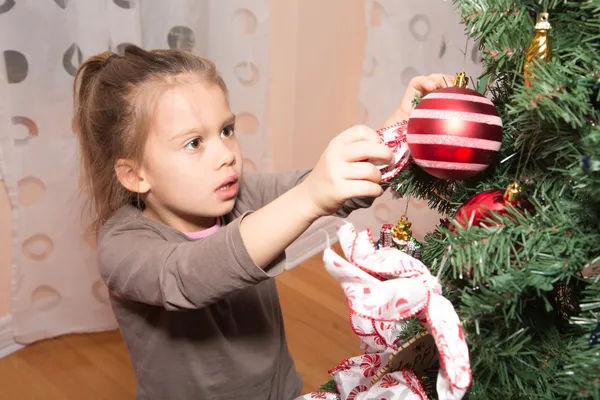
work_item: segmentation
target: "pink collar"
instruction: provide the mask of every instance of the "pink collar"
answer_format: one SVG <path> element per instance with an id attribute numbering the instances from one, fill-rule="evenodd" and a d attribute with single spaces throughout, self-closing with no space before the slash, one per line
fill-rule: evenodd
<path id="1" fill-rule="evenodd" d="M 185 232 L 184 234 L 193 239 L 205 238 L 211 235 L 220 229 L 221 225 L 221 221 L 218 217 L 217 220 L 216 224 L 209 228 L 201 231 L 193 232 Z"/>

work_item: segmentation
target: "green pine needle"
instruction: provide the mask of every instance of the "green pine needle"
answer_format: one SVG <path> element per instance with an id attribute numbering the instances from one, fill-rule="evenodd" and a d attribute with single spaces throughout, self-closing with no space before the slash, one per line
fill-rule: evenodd
<path id="1" fill-rule="evenodd" d="M 337 393 L 339 394 L 337 387 L 337 386 L 334 380 L 331 380 L 319 387 L 318 391 L 325 392 L 333 393 Z"/>

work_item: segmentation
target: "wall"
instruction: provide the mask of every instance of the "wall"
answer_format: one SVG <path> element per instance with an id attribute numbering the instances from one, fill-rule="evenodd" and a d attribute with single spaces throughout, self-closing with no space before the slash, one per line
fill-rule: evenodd
<path id="1" fill-rule="evenodd" d="M 366 40 L 365 11 L 364 0 L 271 0 L 272 14 L 270 43 L 271 47 L 271 83 L 269 123 L 274 166 L 276 170 L 310 167 L 314 165 L 330 140 L 340 132 L 355 124 L 358 94 Z"/>

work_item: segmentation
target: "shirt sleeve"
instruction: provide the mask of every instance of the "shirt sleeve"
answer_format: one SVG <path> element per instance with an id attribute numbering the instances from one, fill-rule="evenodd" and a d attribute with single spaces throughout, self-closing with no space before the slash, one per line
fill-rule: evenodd
<path id="1" fill-rule="evenodd" d="M 255 173 L 249 176 L 247 181 L 250 188 L 260 188 L 260 207 L 264 206 L 294 187 L 301 183 L 310 174 L 311 168 L 280 173 Z M 375 199 L 368 197 L 349 199 L 335 215 L 339 217 L 345 218 L 353 211 L 362 208 L 367 208 L 371 206 Z"/>
<path id="2" fill-rule="evenodd" d="M 360 197 L 358 198 L 354 198 L 346 201 L 342 207 L 334 215 L 338 217 L 345 218 L 351 214 L 354 211 L 358 209 L 370 207 L 374 202 L 375 198 L 369 197 Z"/>
<path id="3" fill-rule="evenodd" d="M 128 300 L 162 307 L 169 310 L 197 309 L 211 304 L 233 292 L 256 284 L 272 277 L 272 274 L 258 267 L 252 260 L 243 242 L 240 232 L 240 222 L 247 212 L 210 236 L 192 241 L 174 242 L 166 240 L 160 232 L 139 222 L 130 221 L 113 227 L 103 234 L 99 246 L 99 267 L 101 276 L 114 296 Z"/>
<path id="4" fill-rule="evenodd" d="M 264 207 L 271 202 L 302 182 L 310 173 L 312 169 L 302 169 L 276 173 L 245 173 L 244 179 L 248 190 L 246 193 L 252 197 L 251 202 L 256 209 Z"/>

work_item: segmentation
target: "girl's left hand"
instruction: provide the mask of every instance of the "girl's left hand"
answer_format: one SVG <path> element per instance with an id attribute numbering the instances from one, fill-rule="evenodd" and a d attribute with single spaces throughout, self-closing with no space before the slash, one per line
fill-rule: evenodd
<path id="1" fill-rule="evenodd" d="M 439 74 L 432 74 L 428 76 L 417 76 L 411 80 L 408 87 L 405 92 L 399 107 L 396 110 L 386 121 L 383 126 L 386 127 L 394 124 L 400 121 L 407 120 L 412 110 L 412 103 L 416 94 L 422 97 L 429 93 L 442 88 L 453 86 L 454 77 L 449 75 Z"/>

